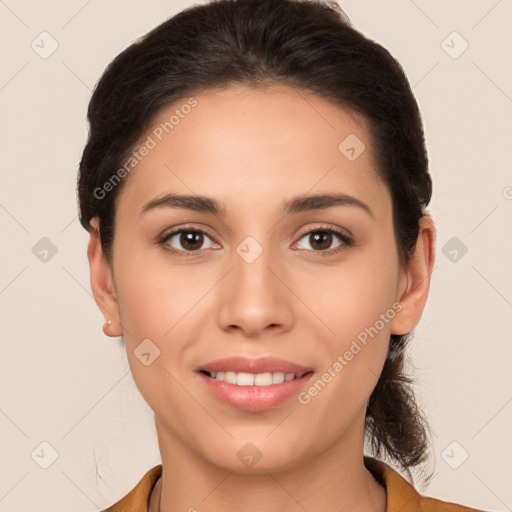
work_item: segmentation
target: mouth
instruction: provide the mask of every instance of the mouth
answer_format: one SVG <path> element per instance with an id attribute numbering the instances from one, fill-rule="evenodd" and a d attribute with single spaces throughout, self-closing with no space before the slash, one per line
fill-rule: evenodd
<path id="1" fill-rule="evenodd" d="M 313 367 L 308 367 L 289 361 L 271 356 L 256 358 L 251 358 L 240 356 L 235 356 L 209 362 L 196 368 L 196 373 L 207 390 L 219 403 L 236 409 L 254 412 L 268 410 L 291 399 L 295 394 L 296 396 L 312 377 L 314 373 Z"/>
<path id="2" fill-rule="evenodd" d="M 314 370 L 306 370 L 298 373 L 272 372 L 266 372 L 255 374 L 248 372 L 220 371 L 215 372 L 205 370 L 201 370 L 196 373 L 210 395 L 222 406 L 227 406 L 232 409 L 254 413 L 266 411 L 291 402 L 292 398 L 297 396 L 314 375 Z"/>

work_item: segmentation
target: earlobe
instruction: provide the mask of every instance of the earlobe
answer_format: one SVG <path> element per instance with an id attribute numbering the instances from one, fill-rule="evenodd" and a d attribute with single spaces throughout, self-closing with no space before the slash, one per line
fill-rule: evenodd
<path id="1" fill-rule="evenodd" d="M 404 291 L 397 297 L 397 301 L 401 302 L 402 308 L 397 316 L 391 322 L 391 334 L 401 335 L 411 332 L 418 324 L 422 316 L 427 299 L 430 287 L 430 280 L 433 269 L 435 258 L 435 244 L 436 236 L 434 224 L 430 216 L 426 215 L 419 220 L 419 231 L 416 246 L 405 271 L 406 286 Z"/>
<path id="2" fill-rule="evenodd" d="M 87 253 L 90 269 L 90 282 L 93 296 L 105 319 L 103 330 L 106 336 L 117 337 L 122 335 L 117 299 L 113 283 L 112 272 L 109 264 L 102 250 L 99 232 L 99 221 L 98 217 L 94 217 L 90 222 L 93 230 L 89 232 L 90 236 Z"/>

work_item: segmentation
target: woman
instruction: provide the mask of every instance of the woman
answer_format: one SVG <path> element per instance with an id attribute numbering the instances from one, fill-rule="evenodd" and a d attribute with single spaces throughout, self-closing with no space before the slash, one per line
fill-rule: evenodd
<path id="1" fill-rule="evenodd" d="M 406 472 L 428 459 L 428 424 L 416 405 L 410 379 L 403 372 L 404 351 L 412 330 L 419 323 L 427 300 L 435 250 L 435 227 L 426 209 L 432 192 L 420 113 L 402 68 L 385 49 L 357 32 L 337 5 L 295 0 L 222 0 L 185 9 L 116 56 L 98 83 L 89 104 L 90 135 L 81 160 L 78 188 L 82 224 L 90 233 L 88 252 L 94 297 L 105 318 L 104 334 L 122 339 L 137 388 L 153 410 L 162 463 L 148 471 L 130 493 L 107 510 L 165 512 L 180 510 L 237 511 L 288 510 L 462 511 L 474 509 L 421 496 L 407 480 L 377 457 L 385 455 Z M 376 458 L 362 455 L 366 439 Z"/>

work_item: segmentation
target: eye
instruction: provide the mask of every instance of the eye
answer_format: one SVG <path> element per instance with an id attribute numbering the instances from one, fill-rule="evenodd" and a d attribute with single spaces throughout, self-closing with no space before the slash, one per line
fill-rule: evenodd
<path id="1" fill-rule="evenodd" d="M 336 254 L 345 247 L 349 247 L 354 244 L 351 238 L 338 230 L 331 228 L 316 228 L 318 229 L 311 230 L 305 233 L 301 236 L 301 240 L 305 238 L 307 241 L 312 241 L 313 247 L 310 242 L 310 248 L 305 250 L 311 250 L 318 253 L 323 256 Z M 329 249 L 335 237 L 336 237 L 342 242 L 333 249 Z"/>
<path id="2" fill-rule="evenodd" d="M 214 248 L 215 242 L 209 247 L 203 247 L 206 238 L 211 239 L 205 231 L 195 228 L 181 228 L 165 235 L 157 242 L 161 245 L 168 251 L 178 256 L 192 256 L 207 248 Z M 336 254 L 345 248 L 352 246 L 354 243 L 351 237 L 333 228 L 327 227 L 322 227 L 308 231 L 301 236 L 300 240 L 304 239 L 312 241 L 311 247 L 304 250 L 312 251 L 322 256 L 326 256 Z M 336 237 L 341 242 L 333 249 L 329 249 Z M 182 246 L 176 248 L 173 243 Z"/>
<path id="3" fill-rule="evenodd" d="M 186 254 L 191 253 L 198 252 L 204 249 L 203 244 L 206 237 L 211 240 L 211 239 L 205 231 L 199 229 L 185 228 L 181 228 L 165 235 L 159 242 L 160 244 L 164 245 L 167 250 L 179 256 L 189 256 L 194 254 Z M 182 246 L 177 248 L 176 248 L 171 245 L 174 241 L 174 243 Z"/>

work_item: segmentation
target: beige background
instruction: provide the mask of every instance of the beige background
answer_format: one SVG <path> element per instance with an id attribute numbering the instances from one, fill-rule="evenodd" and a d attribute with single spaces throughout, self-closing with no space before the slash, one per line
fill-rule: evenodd
<path id="1" fill-rule="evenodd" d="M 1 67 L 0 72 L 1 145 L 0 188 L 0 326 L 1 346 L 0 369 L 0 512 L 35 511 L 96 511 L 122 498 L 139 480 L 145 471 L 160 462 L 151 411 L 133 383 L 126 359 L 115 340 L 102 335 L 103 319 L 90 293 L 86 247 L 88 236 L 78 222 L 75 193 L 77 167 L 87 134 L 86 109 L 93 86 L 108 63 L 131 42 L 191 2 L 154 0 L 40 2 L 33 0 L 0 0 Z M 430 209 L 438 228 L 437 258 L 428 305 L 417 332 L 411 355 L 418 379 L 418 394 L 435 433 L 431 464 L 437 473 L 422 493 L 492 511 L 512 510 L 512 381 L 510 372 L 512 327 L 512 161 L 511 154 L 512 116 L 512 4 L 510 0 L 449 1 L 445 0 L 341 0 L 354 25 L 389 49 L 405 67 L 423 113 L 435 193 Z M 47 237 L 58 251 L 41 262 L 41 238 Z M 59 46 L 47 59 L 39 54 L 50 50 L 53 39 Z"/>

